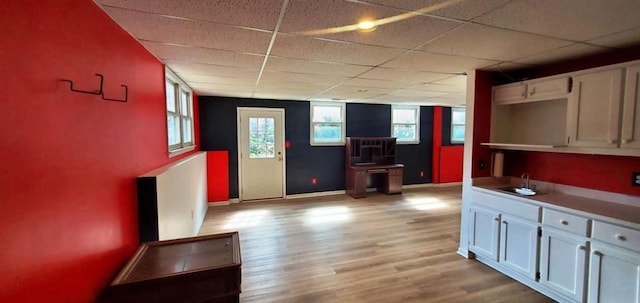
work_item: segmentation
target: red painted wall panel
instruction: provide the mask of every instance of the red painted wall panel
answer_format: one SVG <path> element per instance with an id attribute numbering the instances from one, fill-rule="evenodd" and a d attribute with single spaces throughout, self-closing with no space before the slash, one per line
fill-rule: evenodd
<path id="1" fill-rule="evenodd" d="M 473 150 L 472 155 L 472 178 L 485 177 L 490 175 L 489 169 L 491 152 L 488 147 L 480 145 L 482 143 L 490 142 L 491 107 L 492 89 L 492 76 L 490 72 L 480 71 L 476 71 L 475 91 L 474 118 Z M 485 164 L 482 169 L 479 164 L 481 160 Z"/>
<path id="2" fill-rule="evenodd" d="M 229 169 L 228 151 L 209 151 L 207 154 L 207 184 L 208 202 L 229 201 L 229 176 L 228 167 Z"/>
<path id="3" fill-rule="evenodd" d="M 0 260 L 0 302 L 92 302 L 136 249 L 138 240 L 135 176 L 177 159 L 169 159 L 167 155 L 166 117 L 164 105 L 164 69 L 162 64 L 116 24 L 91 1 L 70 0 L 50 1 L 22 0 L 4 0 L 0 6 L 0 26 L 4 35 L 0 42 L 0 74 L 3 90 L 1 97 L 2 115 L 0 122 L 0 155 L 4 162 L 0 180 L 0 193 L 2 200 L 0 244 L 2 248 Z M 98 81 L 93 73 L 104 73 L 104 90 L 107 97 L 118 98 L 123 92 L 119 84 L 129 85 L 129 103 L 104 102 L 99 96 L 71 92 L 67 83 L 59 82 L 61 78 L 73 79 L 79 89 L 97 89 Z"/>
<path id="4" fill-rule="evenodd" d="M 442 144 L 442 106 L 434 106 L 433 132 L 433 146 L 432 181 L 435 184 L 440 183 L 440 171 L 441 157 L 440 153 Z"/>
<path id="5" fill-rule="evenodd" d="M 440 183 L 461 182 L 463 173 L 463 162 L 464 146 L 443 146 L 440 150 Z"/>
<path id="6" fill-rule="evenodd" d="M 640 157 L 627 157 L 596 155 L 570 154 L 538 152 L 506 152 L 505 157 L 505 172 L 511 176 L 519 176 L 524 172 L 528 172 L 533 179 L 555 183 L 563 184 L 634 195 L 640 195 L 640 187 L 632 187 L 631 182 L 631 175 L 633 171 L 640 171 Z"/>

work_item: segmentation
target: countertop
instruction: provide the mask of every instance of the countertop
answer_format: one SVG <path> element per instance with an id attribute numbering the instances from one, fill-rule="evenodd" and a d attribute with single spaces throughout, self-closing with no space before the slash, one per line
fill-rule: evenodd
<path id="1" fill-rule="evenodd" d="M 538 204 L 544 207 L 559 209 L 565 208 L 570 210 L 574 210 L 585 213 L 584 215 L 597 215 L 593 218 L 598 220 L 597 216 L 602 216 L 605 220 L 611 218 L 635 224 L 640 228 L 640 197 L 629 196 L 623 197 L 632 203 L 637 202 L 636 205 L 624 203 L 610 202 L 619 196 L 619 194 L 611 193 L 612 199 L 603 200 L 602 197 L 607 198 L 607 195 L 600 192 L 584 189 L 583 192 L 571 186 L 570 194 L 561 191 L 551 190 L 549 185 L 542 182 L 531 181 L 537 185 L 541 193 L 531 196 L 525 196 L 500 190 L 499 188 L 509 186 L 513 184 L 500 179 L 489 180 L 485 179 L 480 182 L 474 181 L 472 188 L 477 189 L 484 190 L 494 193 L 502 194 Z M 598 199 L 590 198 L 597 195 Z M 560 188 L 569 188 L 566 186 L 560 186 Z"/>

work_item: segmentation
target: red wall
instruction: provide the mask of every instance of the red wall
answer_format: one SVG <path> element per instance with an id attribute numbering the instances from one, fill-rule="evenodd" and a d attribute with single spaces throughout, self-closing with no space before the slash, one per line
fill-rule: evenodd
<path id="1" fill-rule="evenodd" d="M 512 176 L 519 176 L 524 172 L 528 172 L 533 179 L 555 183 L 591 188 L 599 190 L 636 195 L 640 195 L 640 187 L 631 186 L 632 172 L 640 170 L 640 157 L 626 157 L 597 155 L 553 153 L 535 152 L 505 152 L 505 174 Z"/>
<path id="2" fill-rule="evenodd" d="M 3 0 L 0 6 L 0 27 L 4 36 L 0 40 L 0 76 L 2 81 L 0 132 L 0 155 L 4 162 L 0 179 L 1 210 L 0 215 L 0 270 L 0 302 L 92 302 L 102 288 L 106 286 L 138 246 L 135 176 L 172 161 L 167 156 L 163 65 L 117 25 L 91 1 L 69 0 L 50 1 L 28 0 Z M 96 89 L 98 82 L 93 73 L 104 73 L 104 90 L 107 97 L 118 97 L 122 92 L 120 84 L 129 85 L 129 103 L 104 102 L 99 96 L 71 92 L 67 83 L 59 82 L 60 78 L 73 79 L 80 89 Z"/>
<path id="3" fill-rule="evenodd" d="M 432 174 L 433 178 L 432 182 L 435 184 L 440 183 L 462 182 L 463 166 L 463 156 L 464 146 L 442 146 L 442 135 L 443 111 L 441 106 L 434 106 L 433 145 L 433 169 Z"/>
<path id="4" fill-rule="evenodd" d="M 474 104 L 473 138 L 472 167 L 472 178 L 482 177 L 486 177 L 490 175 L 490 163 L 491 152 L 488 147 L 480 145 L 482 143 L 490 142 L 491 106 L 493 80 L 490 72 L 480 71 L 476 71 L 475 79 Z M 480 165 L 481 161 L 483 164 L 482 168 Z"/>
<path id="5" fill-rule="evenodd" d="M 208 202 L 229 201 L 229 174 L 228 170 L 229 168 L 228 151 L 209 151 L 207 154 L 207 186 Z"/>

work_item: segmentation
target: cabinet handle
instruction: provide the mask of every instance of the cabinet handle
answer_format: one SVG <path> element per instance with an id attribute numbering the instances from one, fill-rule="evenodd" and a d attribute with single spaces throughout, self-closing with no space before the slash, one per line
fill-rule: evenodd
<path id="1" fill-rule="evenodd" d="M 628 239 L 624 236 L 619 234 L 616 234 L 615 237 L 617 240 L 621 241 L 625 241 Z"/>
<path id="2" fill-rule="evenodd" d="M 602 253 L 596 250 L 595 250 L 591 253 L 594 255 L 600 257 L 604 256 L 603 255 Z"/>
<path id="3" fill-rule="evenodd" d="M 499 217 L 495 217 L 494 220 L 496 221 L 500 221 L 500 218 Z"/>
<path id="4" fill-rule="evenodd" d="M 566 226 L 567 224 L 568 226 L 569 222 L 563 219 L 560 221 L 561 224 Z"/>
<path id="5" fill-rule="evenodd" d="M 532 97 L 535 93 L 535 87 L 531 90 L 530 94 Z"/>
<path id="6" fill-rule="evenodd" d="M 509 223 L 505 220 L 503 220 L 502 222 L 503 224 L 507 224 Z"/>

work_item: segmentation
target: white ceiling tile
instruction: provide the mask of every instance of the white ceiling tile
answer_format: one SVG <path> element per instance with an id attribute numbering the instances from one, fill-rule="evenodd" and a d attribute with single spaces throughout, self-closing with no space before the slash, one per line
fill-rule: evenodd
<path id="1" fill-rule="evenodd" d="M 137 0 L 133 1 L 129 0 L 96 0 L 96 2 L 106 6 L 110 6 L 142 11 L 171 16 L 204 20 L 227 24 L 271 30 L 275 28 L 280 10 L 284 1 L 224 0 Z"/>
<path id="2" fill-rule="evenodd" d="M 432 92 L 455 93 L 464 93 L 466 90 L 466 85 L 460 86 L 456 85 L 452 85 L 434 84 L 426 83 L 428 84 L 422 84 L 415 86 L 411 87 L 412 90 L 418 90 Z"/>
<path id="3" fill-rule="evenodd" d="M 196 84 L 191 86 L 194 91 L 200 96 L 221 96 L 234 97 L 247 98 L 251 97 L 252 93 L 252 87 L 240 87 L 232 86 L 217 84 Z"/>
<path id="4" fill-rule="evenodd" d="M 489 71 L 504 72 L 522 69 L 530 68 L 536 65 L 520 63 L 508 62 L 501 62 L 494 65 L 482 68 L 482 70 Z"/>
<path id="5" fill-rule="evenodd" d="M 271 89 L 279 90 L 298 90 L 311 91 L 315 93 L 319 93 L 328 89 L 334 86 L 330 84 L 324 84 L 313 82 L 299 82 L 285 81 L 261 80 L 257 88 L 257 91 L 267 91 Z"/>
<path id="6" fill-rule="evenodd" d="M 240 53 L 235 52 L 196 47 L 172 45 L 146 41 L 141 43 L 155 55 L 164 61 L 176 61 L 188 63 L 200 63 L 226 66 L 260 68 L 265 57 L 261 55 L 257 55 Z"/>
<path id="7" fill-rule="evenodd" d="M 577 41 L 584 41 L 630 29 L 640 27 L 640 20 L 638 13 L 640 9 L 640 0 L 617 0 L 613 1 L 593 0 L 565 0 L 561 1 L 539 0 L 515 0 L 502 7 L 476 19 L 480 23 L 517 30 Z"/>
<path id="8" fill-rule="evenodd" d="M 349 79 L 348 77 L 333 76 L 325 75 L 319 75 L 299 73 L 280 72 L 266 71 L 262 73 L 261 81 L 284 82 L 316 83 L 321 84 L 328 84 L 333 85 L 341 83 Z"/>
<path id="9" fill-rule="evenodd" d="M 313 97 L 328 99 L 334 99 L 355 100 L 359 100 L 365 98 L 370 98 L 379 95 L 389 93 L 393 89 L 385 88 L 370 87 L 360 86 L 354 86 L 340 85 L 335 87 L 328 91 Z"/>
<path id="10" fill-rule="evenodd" d="M 633 29 L 610 35 L 587 41 L 590 43 L 597 45 L 609 47 L 620 48 L 626 47 L 634 45 L 640 44 L 640 28 Z"/>
<path id="11" fill-rule="evenodd" d="M 447 93 L 443 92 L 429 91 L 424 90 L 404 89 L 396 89 L 389 93 L 388 94 L 388 95 L 393 96 L 404 97 L 423 98 L 427 98 L 446 95 Z"/>
<path id="12" fill-rule="evenodd" d="M 429 11 L 428 14 L 446 17 L 461 20 L 470 20 L 502 5 L 510 1 L 508 0 L 487 0 L 479 1 L 475 0 L 471 1 L 469 0 L 454 3 L 451 5 L 433 11 Z M 363 0 L 366 2 L 380 4 L 387 6 L 405 9 L 408 10 L 416 10 L 425 9 L 428 7 L 433 7 L 436 5 L 443 4 L 446 0 Z"/>
<path id="13" fill-rule="evenodd" d="M 515 60 L 513 61 L 517 63 L 532 64 L 543 64 L 563 60 L 570 59 L 578 57 L 605 51 L 608 49 L 601 47 L 578 43 L 577 43 L 572 45 L 547 52 Z"/>
<path id="14" fill-rule="evenodd" d="M 195 84 L 195 83 L 202 84 L 219 84 L 240 86 L 247 87 L 254 87 L 256 80 L 253 78 L 223 77 L 199 74 L 179 74 L 182 80 L 188 83 Z"/>
<path id="15" fill-rule="evenodd" d="M 377 87 L 384 88 L 402 88 L 407 87 L 413 84 L 403 82 L 386 80 L 354 78 L 353 78 L 343 83 L 344 85 L 353 86 Z"/>
<path id="16" fill-rule="evenodd" d="M 270 56 L 264 70 L 271 71 L 294 72 L 324 75 L 351 76 L 356 76 L 372 68 L 367 66 L 338 63 L 322 62 L 298 59 L 282 58 Z"/>
<path id="17" fill-rule="evenodd" d="M 446 78 L 451 77 L 451 74 L 440 73 L 420 72 L 422 71 L 407 70 L 390 68 L 376 67 L 365 73 L 359 75 L 360 78 L 377 79 L 403 82 L 416 84 L 420 83 L 424 83 Z"/>
<path id="18" fill-rule="evenodd" d="M 447 78 L 439 80 L 434 81 L 430 82 L 433 84 L 446 85 L 450 85 L 460 87 L 465 87 L 466 90 L 467 76 L 465 75 L 457 75 L 455 76 L 447 77 Z"/>
<path id="19" fill-rule="evenodd" d="M 213 65 L 204 64 L 188 63 L 168 61 L 166 63 L 168 67 L 179 75 L 186 74 L 197 74 L 213 76 L 224 77 L 246 78 L 256 80 L 258 76 L 259 70 L 255 69 L 234 67 L 229 67 Z"/>
<path id="20" fill-rule="evenodd" d="M 531 55 L 569 45 L 571 42 L 563 40 L 509 30 L 495 28 L 474 24 L 467 24 L 426 45 L 419 49 L 436 53 L 502 61 L 509 61 L 513 59 Z"/>
<path id="21" fill-rule="evenodd" d="M 373 46 L 361 45 L 353 43 L 345 43 L 311 38 L 299 36 L 279 34 L 276 39 L 271 54 L 282 57 L 306 59 L 316 61 L 322 61 L 362 65 L 376 66 L 403 53 L 403 51 L 388 48 Z"/>
<path id="22" fill-rule="evenodd" d="M 479 59 L 464 57 L 430 53 L 417 51 L 407 53 L 382 65 L 384 67 L 399 68 L 433 72 L 450 73 L 461 73 L 491 65 L 496 64 L 497 61 Z"/>
<path id="23" fill-rule="evenodd" d="M 259 54 L 266 54 L 272 34 L 265 32 L 231 27 L 208 22 L 179 19 L 116 8 L 105 8 L 106 12 L 135 37 L 140 40 L 145 40 L 216 49 Z"/>
<path id="24" fill-rule="evenodd" d="M 406 12 L 400 10 L 340 0 L 313 1 L 303 0 L 291 0 L 280 31 L 290 33 L 300 33 L 307 35 L 343 41 L 348 41 L 365 44 L 386 46 L 396 48 L 411 49 L 450 30 L 459 25 L 460 23 L 417 15 L 410 18 L 387 24 L 381 25 L 374 31 L 370 32 L 349 31 L 336 33 L 310 34 L 309 31 L 322 30 L 356 24 L 362 20 L 375 20 L 395 16 Z"/>

